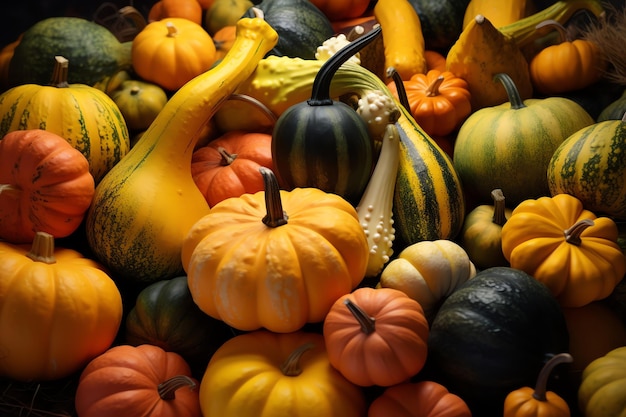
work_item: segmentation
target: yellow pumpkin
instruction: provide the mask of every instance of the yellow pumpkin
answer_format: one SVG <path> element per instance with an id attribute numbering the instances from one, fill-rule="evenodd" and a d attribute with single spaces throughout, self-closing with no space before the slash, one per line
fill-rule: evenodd
<path id="1" fill-rule="evenodd" d="M 122 301 L 120 293 L 114 282 L 97 263 L 70 249 L 54 247 L 54 238 L 50 234 L 39 232 L 35 235 L 32 246 L 0 242 L 0 332 L 0 375 L 22 381 L 60 379 L 77 371 L 91 360 L 108 349 L 116 337 L 122 319 Z"/>
<path id="2" fill-rule="evenodd" d="M 579 407 L 586 417 L 622 417 L 626 416 L 626 374 L 626 345 L 612 350 L 605 355 L 593 361 L 584 369 L 580 386 L 578 392 Z"/>
<path id="3" fill-rule="evenodd" d="M 321 323 L 337 298 L 352 291 L 364 278 L 369 256 L 368 242 L 354 207 L 340 196 L 314 188 L 297 188 L 291 191 L 279 190 L 276 178 L 270 169 L 261 167 L 265 190 L 223 200 L 212 207 L 210 212 L 194 224 L 184 240 L 182 247 L 182 259 L 193 299 L 204 312 L 238 329 L 249 331 L 263 327 L 276 332 L 291 332 L 300 329 L 307 323 Z"/>
<path id="4" fill-rule="evenodd" d="M 224 343 L 212 356 L 201 381 L 199 390 L 201 411 L 204 417 L 354 417 L 364 417 L 366 412 L 366 403 L 361 389 L 347 380 L 330 365 L 322 334 L 299 331 L 285 334 L 259 330 L 233 337 Z"/>
<path id="5" fill-rule="evenodd" d="M 172 91 L 177 90 L 193 78 L 207 71 L 214 63 L 216 59 L 216 52 L 215 45 L 211 37 L 202 26 L 187 19 L 173 17 L 151 22 L 136 35 L 132 42 L 131 55 L 133 68 L 138 75 L 145 80 L 153 82 L 167 90 Z"/>
<path id="6" fill-rule="evenodd" d="M 593 212 L 584 209 L 581 201 L 575 197 L 568 194 L 558 194 L 552 197 L 525 200 L 514 208 L 511 216 L 502 228 L 502 250 L 511 267 L 522 270 L 546 285 L 563 307 L 579 307 L 594 301 L 606 298 L 623 278 L 626 271 L 626 257 L 617 243 L 618 231 L 616 223 L 608 217 L 597 217 Z"/>

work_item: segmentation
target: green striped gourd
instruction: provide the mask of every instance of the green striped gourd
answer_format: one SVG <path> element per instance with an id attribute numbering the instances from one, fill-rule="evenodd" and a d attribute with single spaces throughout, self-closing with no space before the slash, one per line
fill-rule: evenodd
<path id="1" fill-rule="evenodd" d="M 593 124 L 576 132 L 566 139 L 555 151 L 548 166 L 547 175 L 549 188 L 552 195 L 563 193 L 571 194 L 581 200 L 585 208 L 591 211 L 616 217 L 622 219 L 626 219 L 626 115 L 620 120 L 607 120 Z"/>
<path id="2" fill-rule="evenodd" d="M 482 108 L 471 114 L 461 126 L 456 139 L 453 156 L 454 166 L 463 183 L 464 191 L 477 203 L 491 203 L 491 191 L 498 188 L 506 195 L 509 205 L 514 206 L 526 199 L 549 195 L 546 173 L 547 166 L 555 150 L 565 139 L 578 130 L 594 123 L 593 118 L 579 105 L 573 101 L 562 97 L 551 97 L 543 99 L 529 99 L 522 101 L 512 79 L 507 74 L 497 74 L 496 78 L 503 82 L 510 101 L 499 105 Z"/>
<path id="3" fill-rule="evenodd" d="M 90 171 L 96 183 L 127 154 L 130 148 L 130 138 L 126 123 L 118 107 L 108 95 L 94 87 L 84 84 L 68 84 L 67 79 L 70 64 L 65 57 L 57 56 L 50 85 L 25 84 L 14 87 L 0 95 L 0 139 L 12 131 L 38 128 L 55 133 L 64 138 L 85 156 L 90 166 Z"/>

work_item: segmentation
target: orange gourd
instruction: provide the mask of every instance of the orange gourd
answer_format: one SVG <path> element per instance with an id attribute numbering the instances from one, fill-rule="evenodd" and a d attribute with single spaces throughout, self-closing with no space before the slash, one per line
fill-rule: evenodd
<path id="1" fill-rule="evenodd" d="M 197 382 L 192 376 L 189 365 L 181 356 L 173 352 L 168 352 L 157 346 L 145 344 L 140 346 L 120 345 L 111 348 L 94 359 L 85 367 L 80 376 L 75 397 L 75 405 L 77 413 L 80 417 L 201 417 Z"/>
<path id="2" fill-rule="evenodd" d="M 151 22 L 136 35 L 132 42 L 131 55 L 133 68 L 138 75 L 145 80 L 150 81 L 170 91 L 177 90 L 193 78 L 207 71 L 214 64 L 216 57 L 216 49 L 212 38 L 201 25 L 187 19 L 173 17 Z"/>
<path id="3" fill-rule="evenodd" d="M 427 70 L 437 70 L 441 72 L 446 72 L 446 58 L 443 54 L 439 52 L 434 50 L 426 49 L 424 52 L 424 57 L 426 61 Z"/>
<path id="4" fill-rule="evenodd" d="M 47 232 L 57 238 L 69 236 L 79 227 L 92 201 L 95 191 L 94 177 L 90 174 L 88 160 L 62 137 L 53 132 L 37 129 L 12 131 L 4 136 L 0 142 L 0 239 L 13 243 L 31 243 L 37 231 Z"/>
<path id="5" fill-rule="evenodd" d="M 153 4 L 148 13 L 148 21 L 151 22 L 173 17 L 182 18 L 189 20 L 199 25 L 202 25 L 203 13 L 203 8 L 201 3 L 197 0 L 159 0 Z"/>
<path id="6" fill-rule="evenodd" d="M 471 114 L 471 96 L 466 81 L 450 72 L 431 69 L 425 74 L 417 73 L 411 76 L 409 80 L 403 81 L 412 116 L 429 136 L 445 136 L 458 129 L 462 123 Z M 389 83 L 389 87 L 393 94 L 398 98 L 396 83 Z"/>
<path id="7" fill-rule="evenodd" d="M 259 172 L 260 166 L 273 169 L 271 146 L 272 136 L 267 133 L 262 133 L 235 131 L 230 131 L 195 150 L 192 156 L 191 169 L 192 176 L 196 185 L 205 197 L 210 207 L 229 197 L 238 197 L 245 193 L 255 193 L 264 189 L 263 179 Z"/>
<path id="8" fill-rule="evenodd" d="M 309 0 L 327 16 L 330 21 L 337 21 L 361 17 L 365 12 L 370 4 L 370 0 Z"/>
<path id="9" fill-rule="evenodd" d="M 398 289 L 362 287 L 350 293 L 338 298 L 329 311 L 324 321 L 323 332 L 330 363 L 348 380 L 360 386 L 389 386 L 401 383 L 416 375 L 425 364 L 427 352 L 426 344 L 429 332 L 428 323 L 420 304 Z"/>
<path id="10" fill-rule="evenodd" d="M 216 50 L 216 60 L 222 59 L 228 52 L 231 49 L 236 37 L 236 25 L 226 25 L 221 28 L 213 34 L 212 38 L 214 42 Z"/>
<path id="11" fill-rule="evenodd" d="M 374 399 L 368 409 L 367 417 L 471 417 L 471 412 L 464 400 L 455 394 L 449 392 L 446 387 L 434 381 L 425 380 L 417 382 L 406 382 L 386 388 L 381 395 Z"/>
<path id="12" fill-rule="evenodd" d="M 571 413 L 567 402 L 555 392 L 547 391 L 548 378 L 554 367 L 562 363 L 572 362 L 572 356 L 567 353 L 561 353 L 554 356 L 546 362 L 539 374 L 535 388 L 523 387 L 509 393 L 506 397 L 504 403 L 504 410 L 503 417 L 570 417 Z"/>

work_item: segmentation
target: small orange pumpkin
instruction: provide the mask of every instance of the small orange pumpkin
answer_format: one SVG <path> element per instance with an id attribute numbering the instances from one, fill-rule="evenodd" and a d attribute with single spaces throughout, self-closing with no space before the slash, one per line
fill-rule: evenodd
<path id="1" fill-rule="evenodd" d="M 426 344 L 429 332 L 428 323 L 420 304 L 398 289 L 362 287 L 337 299 L 329 311 L 324 321 L 323 332 L 330 363 L 348 380 L 359 386 L 389 386 L 401 383 L 416 375 L 425 364 L 427 351 Z"/>
<path id="2" fill-rule="evenodd" d="M 215 45 L 216 51 L 216 60 L 222 59 L 231 49 L 236 37 L 236 25 L 226 25 L 218 30 L 212 37 Z"/>
<path id="3" fill-rule="evenodd" d="M 203 8 L 201 4 L 198 0 L 160 0 L 153 4 L 148 13 L 148 21 L 151 22 L 173 17 L 184 18 L 189 20 L 199 25 L 202 25 L 203 13 Z"/>
<path id="4" fill-rule="evenodd" d="M 37 231 L 42 231 L 57 237 L 67 237 L 79 227 L 92 201 L 95 191 L 94 177 L 90 174 L 88 160 L 62 137 L 53 132 L 37 129 L 15 130 L 7 134 L 0 141 L 0 238 L 13 243 L 31 243 Z"/>
<path id="5" fill-rule="evenodd" d="M 330 21 L 337 21 L 361 17 L 365 12 L 370 4 L 370 0 L 309 0 L 327 16 Z"/>
<path id="6" fill-rule="evenodd" d="M 450 72 L 431 69 L 426 74 L 418 73 L 414 74 L 410 79 L 403 82 L 412 115 L 417 122 L 429 136 L 445 136 L 458 129 L 471 112 L 471 96 L 466 81 Z M 393 94 L 398 97 L 396 83 L 389 83 L 389 87 Z"/>
<path id="7" fill-rule="evenodd" d="M 258 173 L 261 166 L 273 169 L 271 146 L 272 136 L 267 133 L 262 133 L 235 131 L 230 131 L 195 150 L 192 156 L 191 169 L 192 176 L 198 188 L 205 197 L 210 207 L 229 197 L 238 197 L 245 193 L 255 193 L 264 189 L 263 177 Z"/>

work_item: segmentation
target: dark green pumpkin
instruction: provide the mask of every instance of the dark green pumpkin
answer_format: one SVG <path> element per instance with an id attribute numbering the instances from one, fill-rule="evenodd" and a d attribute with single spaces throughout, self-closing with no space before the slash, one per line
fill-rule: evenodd
<path id="1" fill-rule="evenodd" d="M 325 62 L 314 79 L 311 98 L 288 108 L 276 121 L 272 135 L 272 155 L 274 163 L 274 170 L 281 186 L 287 189 L 299 187 L 313 187 L 337 194 L 354 204 L 358 203 L 371 175 L 373 164 L 374 145 L 368 131 L 367 124 L 353 108 L 342 102 L 330 98 L 330 85 L 333 75 L 341 65 L 361 48 L 373 41 L 381 32 L 381 28 L 377 27 L 348 45 Z"/>
<path id="2" fill-rule="evenodd" d="M 534 386 L 538 373 L 547 359 L 552 355 L 569 351 L 569 338 L 566 322 L 561 309 L 545 285 L 522 271 L 508 267 L 494 267 L 482 271 L 459 288 L 444 301 L 432 323 L 428 343 L 429 348 L 427 366 L 429 377 L 443 384 L 451 391 L 462 397 L 472 409 L 474 416 L 501 416 L 504 398 L 511 391 L 524 386 Z"/>
<path id="3" fill-rule="evenodd" d="M 621 120 L 626 112 L 626 90 L 624 90 L 621 96 L 609 104 L 601 111 L 596 120 L 599 122 L 609 120 Z"/>
<path id="4" fill-rule="evenodd" d="M 24 32 L 20 42 L 15 49 L 9 68 L 9 85 L 14 86 L 24 84 L 32 84 L 47 85 L 51 79 L 55 56 L 59 55 L 68 59 L 71 64 L 67 83 L 74 84 L 86 84 L 92 86 L 97 82 L 121 70 L 131 68 L 131 42 L 120 43 L 113 33 L 101 25 L 79 17 L 50 17 L 36 23 Z"/>
<path id="5" fill-rule="evenodd" d="M 186 275 L 170 279 L 158 281 L 146 287 L 139 292 L 135 304 L 128 313 L 125 323 L 125 334 L 126 342 L 132 345 L 150 344 L 158 346 L 167 351 L 176 352 L 185 358 L 191 365 L 204 366 L 218 347 L 233 335 L 231 328 L 224 323 L 209 316 L 202 312 L 194 302 L 188 287 Z"/>
<path id="6" fill-rule="evenodd" d="M 263 12 L 264 18 L 267 22 L 279 35 L 279 39 L 276 45 L 267 55 L 297 57 L 305 59 L 315 59 L 316 50 L 324 41 L 333 36 L 334 32 L 330 21 L 327 16 L 308 0 L 265 0 L 254 6 Z M 248 10 L 243 17 L 255 17 L 254 11 Z"/>
<path id="7" fill-rule="evenodd" d="M 438 50 L 444 53 L 455 43 L 462 31 L 465 12 L 470 0 L 409 0 L 409 1 L 419 16 L 426 47 L 430 49 Z"/>

